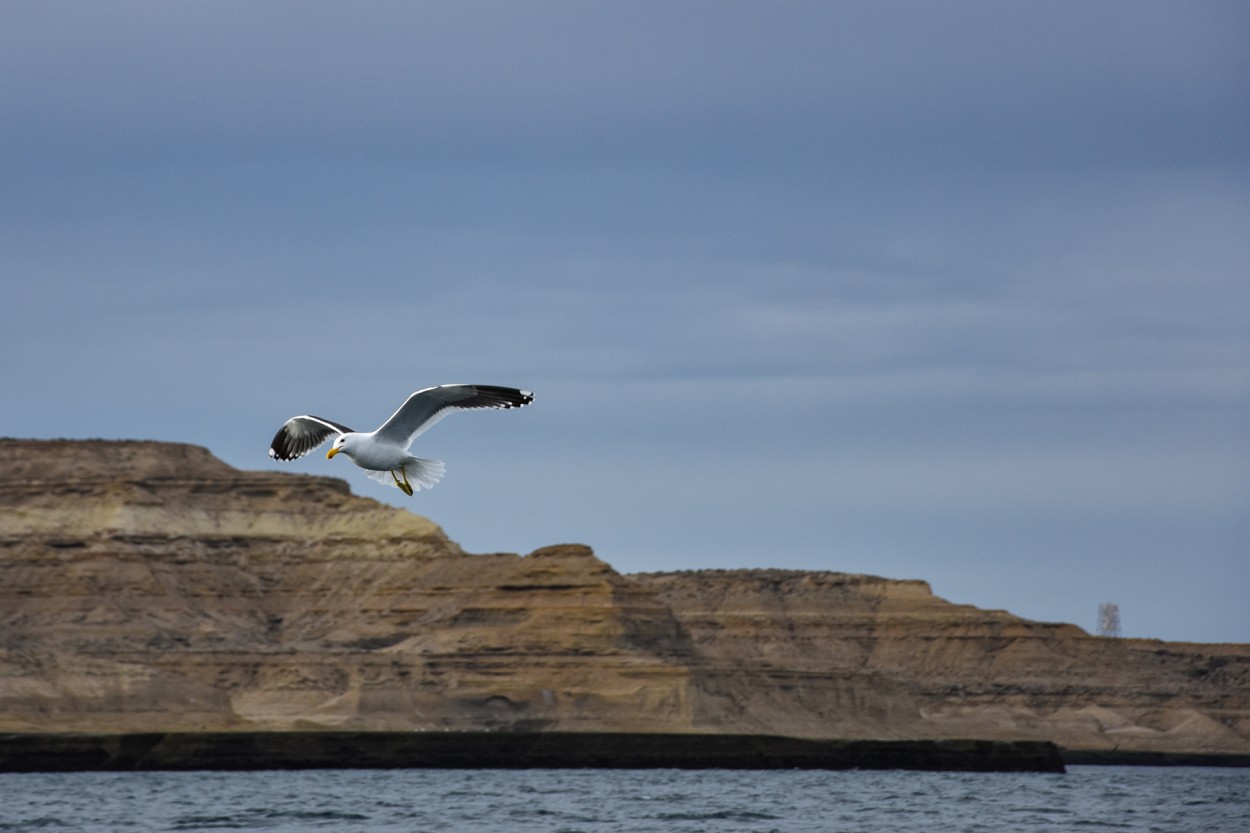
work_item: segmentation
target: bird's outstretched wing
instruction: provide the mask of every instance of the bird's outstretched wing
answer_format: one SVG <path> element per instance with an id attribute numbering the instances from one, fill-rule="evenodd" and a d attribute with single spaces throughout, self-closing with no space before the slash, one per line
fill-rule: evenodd
<path id="1" fill-rule="evenodd" d="M 326 441 L 331 435 L 352 432 L 350 428 L 316 416 L 302 415 L 290 418 L 276 433 L 269 449 L 269 456 L 277 460 L 288 461 L 295 460 L 313 450 Z"/>
<path id="2" fill-rule="evenodd" d="M 533 401 L 533 393 L 513 388 L 484 385 L 442 385 L 421 390 L 410 395 L 404 403 L 375 433 L 378 438 L 399 444 L 407 448 L 416 437 L 449 413 L 460 410 L 489 408 L 502 409 L 523 407 Z"/>

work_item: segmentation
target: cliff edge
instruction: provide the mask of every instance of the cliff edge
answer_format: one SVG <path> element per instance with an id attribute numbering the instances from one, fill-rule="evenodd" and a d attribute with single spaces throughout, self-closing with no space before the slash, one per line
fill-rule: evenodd
<path id="1" fill-rule="evenodd" d="M 353 494 L 340 479 L 233 469 L 196 446 L 149 442 L 0 440 L 0 717 L 0 732 L 378 731 L 459 730 L 740 733 L 814 738 L 1051 740 L 1073 750 L 1250 755 L 1250 646 L 1186 644 L 1092 637 L 1075 626 L 1034 622 L 935 598 L 926 583 L 838 573 L 760 570 L 621 575 L 582 545 L 555 545 L 524 556 L 466 554 L 429 520 Z"/>

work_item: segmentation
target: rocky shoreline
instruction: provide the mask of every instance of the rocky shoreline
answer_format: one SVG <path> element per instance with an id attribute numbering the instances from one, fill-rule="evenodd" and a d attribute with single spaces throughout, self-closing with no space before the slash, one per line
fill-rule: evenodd
<path id="1" fill-rule="evenodd" d="M 1221 767 L 1232 767 L 1241 768 L 1250 767 L 1250 754 L 1219 754 L 1152 752 L 1116 750 L 1060 750 L 1065 764 L 1075 766 L 1101 765 L 1124 766 L 1144 766 Z"/>
<path id="2" fill-rule="evenodd" d="M 189 732 L 110 734 L 15 733 L 0 735 L 0 772 L 414 768 L 602 768 L 625 769 L 668 768 L 693 769 L 873 769 L 988 772 L 1064 772 L 1064 762 L 1056 745 L 1043 741 L 923 740 L 818 740 L 761 735 L 634 733 L 496 732 L 309 732 Z"/>

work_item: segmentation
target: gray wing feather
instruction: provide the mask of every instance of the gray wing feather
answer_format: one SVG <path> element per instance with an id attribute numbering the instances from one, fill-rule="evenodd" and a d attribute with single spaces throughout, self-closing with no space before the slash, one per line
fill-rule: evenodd
<path id="1" fill-rule="evenodd" d="M 276 433 L 269 449 L 269 456 L 280 461 L 291 461 L 299 458 L 321 445 L 333 434 L 349 433 L 351 429 L 320 417 L 308 415 L 302 415 L 290 418 Z"/>
<path id="2" fill-rule="evenodd" d="M 533 401 L 533 393 L 519 389 L 485 385 L 442 385 L 421 390 L 411 394 L 400 408 L 374 433 L 376 437 L 407 446 L 420 434 L 451 412 L 472 409 L 502 409 L 523 407 Z"/>

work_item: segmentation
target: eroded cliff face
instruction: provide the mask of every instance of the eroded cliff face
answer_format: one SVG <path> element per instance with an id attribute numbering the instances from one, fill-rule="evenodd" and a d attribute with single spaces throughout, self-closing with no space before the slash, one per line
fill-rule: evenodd
<path id="1" fill-rule="evenodd" d="M 1094 637 L 1075 626 L 1028 621 L 1004 612 L 948 603 L 932 594 L 927 583 L 832 573 L 750 570 L 637 575 L 634 579 L 657 591 L 690 636 L 700 660 L 692 674 L 692 707 L 697 724 L 720 727 L 729 723 L 762 732 L 857 737 L 1048 739 L 1068 748 L 1242 754 L 1250 747 L 1250 645 L 1202 645 Z"/>
<path id="2" fill-rule="evenodd" d="M 0 442 L 0 633 L 0 730 L 286 729 L 313 725 L 351 728 L 638 727 L 686 724 L 686 668 L 675 657 L 689 648 L 669 610 L 649 591 L 617 574 L 583 547 L 553 547 L 530 555 L 466 555 L 431 521 L 352 494 L 336 479 L 233 470 L 196 446 L 133 442 Z"/>
<path id="3" fill-rule="evenodd" d="M 582 545 L 554 546 L 527 555 L 467 555 L 428 520 L 352 494 L 339 479 L 235 470 L 194 446 L 144 442 L 0 440 L 0 696 L 0 731 L 100 731 L 337 728 L 771 732 L 814 737 L 960 737 L 1052 739 L 1071 748 L 1250 753 L 1250 646 L 1196 646 L 1095 638 L 1072 626 L 1029 622 L 1002 612 L 948 604 L 921 583 L 842 574 L 757 570 L 621 576 Z"/>

